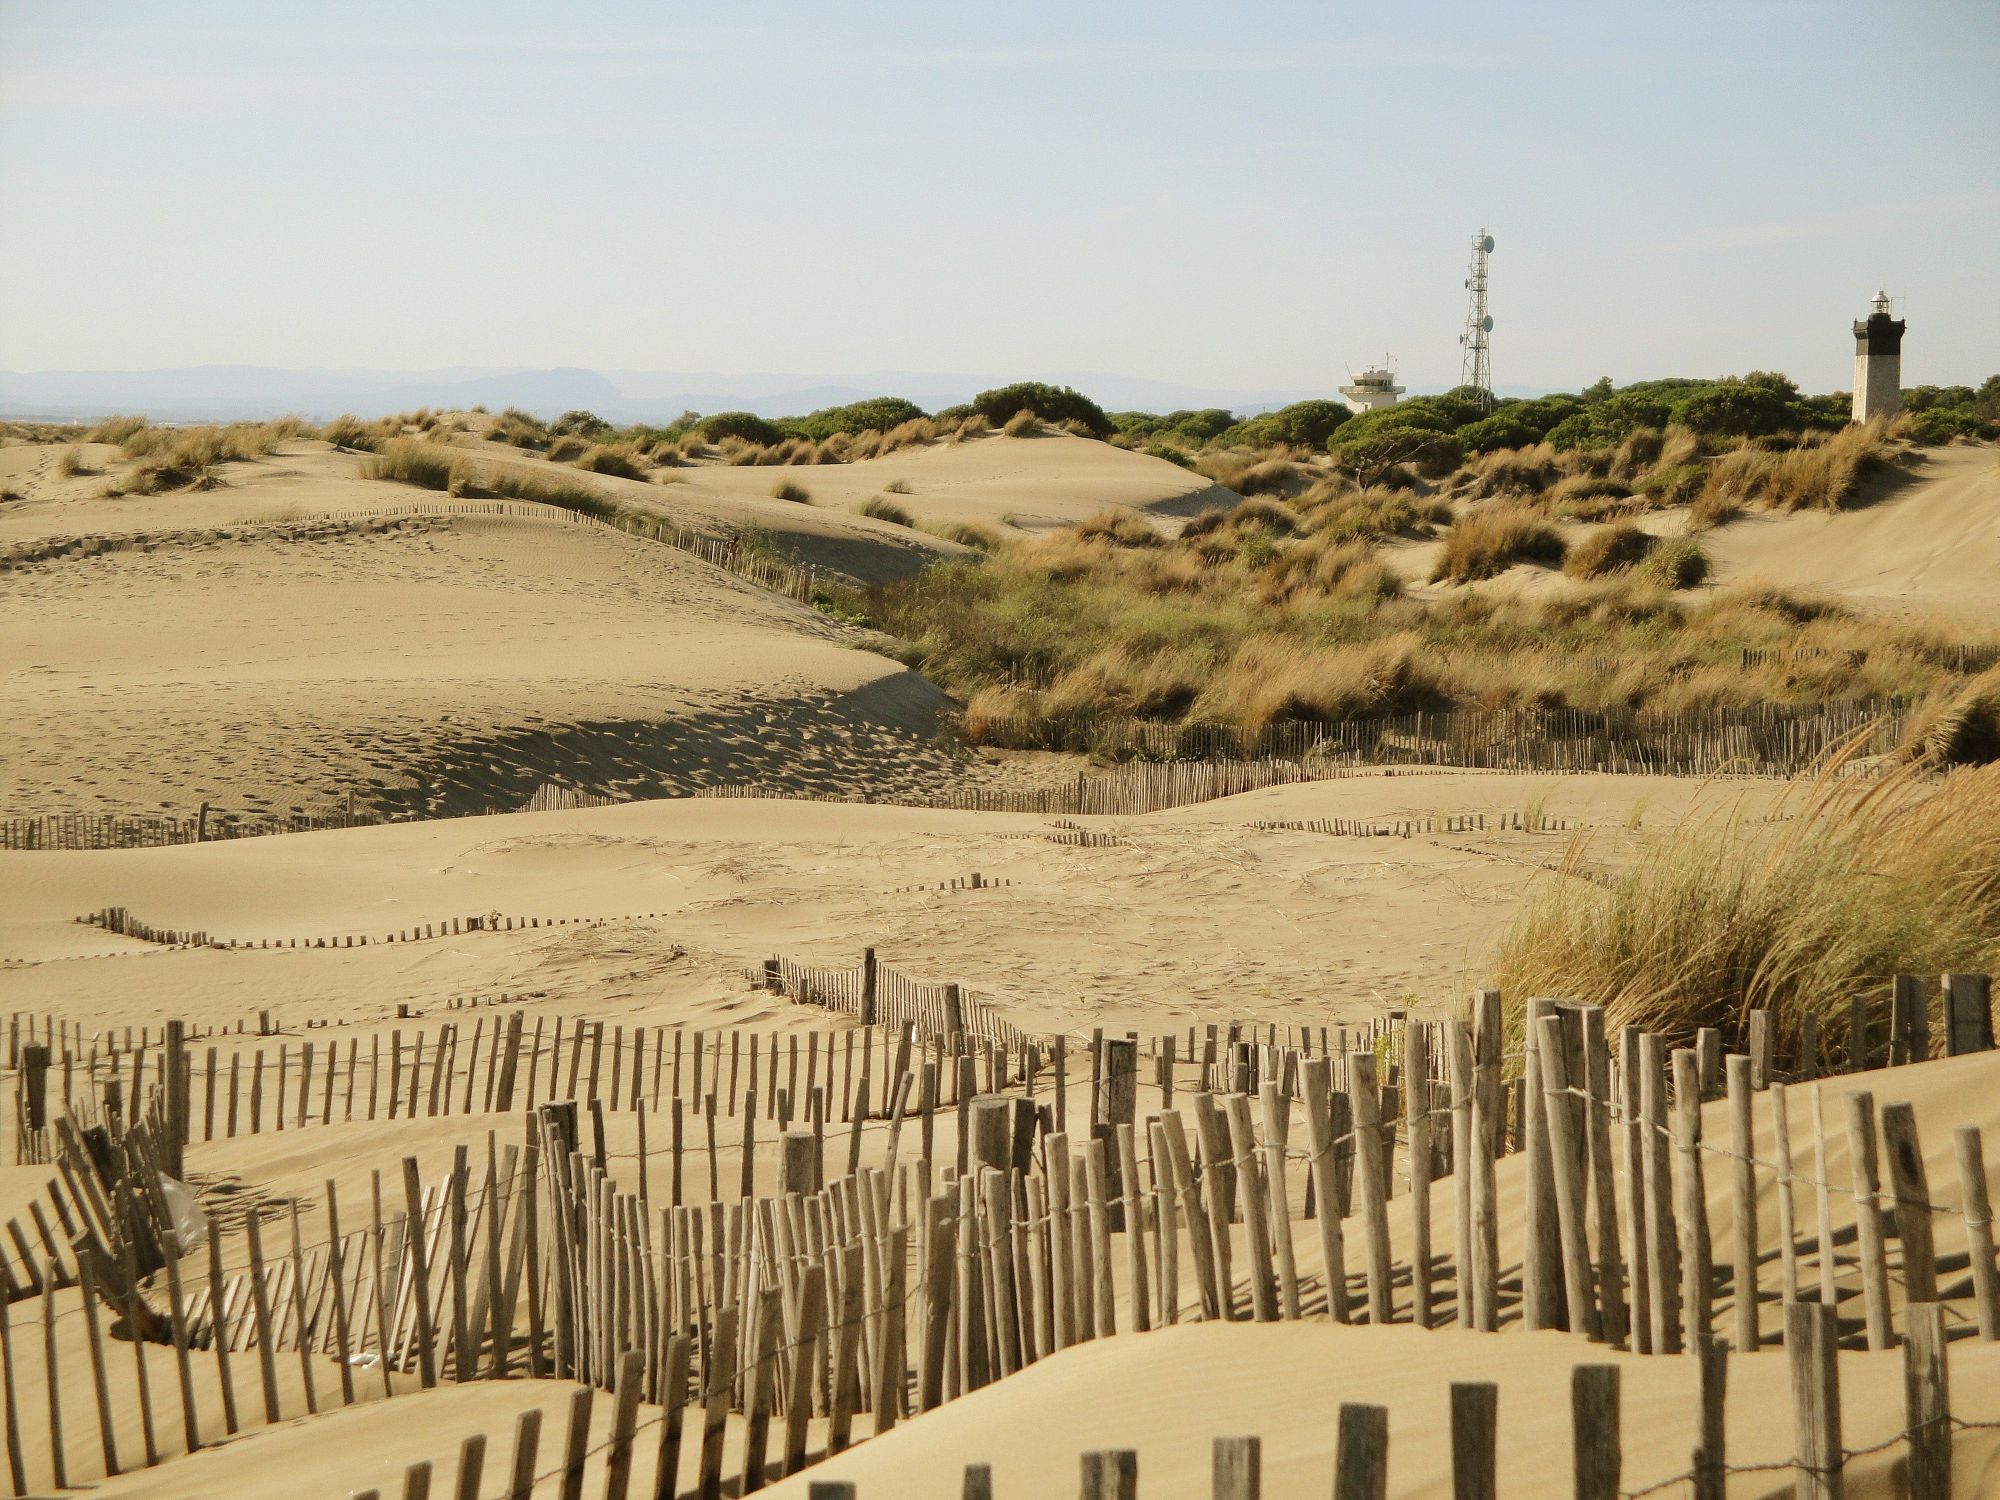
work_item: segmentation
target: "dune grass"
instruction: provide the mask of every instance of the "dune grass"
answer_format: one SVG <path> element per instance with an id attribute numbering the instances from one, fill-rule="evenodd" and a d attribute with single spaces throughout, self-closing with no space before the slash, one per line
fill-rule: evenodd
<path id="1" fill-rule="evenodd" d="M 1455 521 L 1446 536 L 1445 548 L 1431 572 L 1432 581 L 1466 582 L 1494 577 L 1519 562 L 1559 567 L 1564 561 L 1566 550 L 1562 537 L 1536 512 L 1520 507 L 1501 505 L 1475 510 Z"/>
<path id="2" fill-rule="evenodd" d="M 589 448 L 574 461 L 576 467 L 588 472 L 641 481 L 647 478 L 648 470 L 631 449 L 616 446 L 597 445 Z"/>
<path id="3" fill-rule="evenodd" d="M 86 467 L 81 450 L 74 445 L 63 449 L 56 459 L 55 472 L 59 477 L 78 477 L 92 472 Z"/>
<path id="4" fill-rule="evenodd" d="M 903 527 L 913 527 L 915 523 L 911 513 L 879 493 L 863 501 L 857 509 L 859 514 Z"/>
<path id="5" fill-rule="evenodd" d="M 775 484 L 771 492 L 773 498 L 800 504 L 812 504 L 811 492 L 803 485 L 793 481 L 787 480 Z"/>
<path id="6" fill-rule="evenodd" d="M 1501 942 L 1491 972 L 1509 1006 L 1517 1035 L 1526 996 L 1550 996 L 1604 1005 L 1608 1027 L 1639 1026 L 1684 1044 L 1702 1027 L 1718 1027 L 1732 1040 L 1744 1036 L 1750 1010 L 1771 1010 L 1782 1049 L 1795 1041 L 1803 1015 L 1836 1020 L 1855 995 L 1879 994 L 1898 973 L 1986 972 L 2000 966 L 2000 823 L 1990 813 L 2000 802 L 2000 764 L 1960 770 L 1928 785 L 1907 771 L 1870 784 L 1829 773 L 1794 797 L 1790 822 L 1745 824 L 1724 812 L 1687 822 L 1638 862 L 1609 874 L 1594 863 L 1589 839 L 1580 837 Z"/>
<path id="7" fill-rule="evenodd" d="M 397 438 L 386 443 L 376 456 L 363 466 L 363 477 L 405 483 L 454 495 L 465 495 L 474 480 L 474 467 L 465 456 L 443 447 L 417 439 Z"/>
<path id="8" fill-rule="evenodd" d="M 1625 523 L 1606 527 L 1591 534 L 1570 548 L 1563 562 L 1563 571 L 1570 577 L 1582 579 L 1598 578 L 1629 570 L 1643 561 L 1655 545 L 1655 538 L 1634 525 Z"/>

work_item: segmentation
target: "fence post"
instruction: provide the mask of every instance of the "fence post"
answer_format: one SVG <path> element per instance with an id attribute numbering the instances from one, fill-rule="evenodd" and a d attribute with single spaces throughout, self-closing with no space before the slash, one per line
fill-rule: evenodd
<path id="1" fill-rule="evenodd" d="M 1084 1453 L 1081 1457 L 1081 1500 L 1137 1500 L 1137 1456 L 1134 1450 L 1102 1450 Z"/>
<path id="2" fill-rule="evenodd" d="M 1692 1456 L 1692 1500 L 1724 1500 L 1726 1491 L 1725 1410 L 1729 1346 L 1711 1337 L 1702 1341 L 1694 1351 L 1698 1368 L 1699 1439 Z"/>
<path id="3" fill-rule="evenodd" d="M 1993 1228 L 1985 1173 L 1982 1139 L 1979 1126 L 1967 1124 L 1956 1129 L 1957 1162 L 1981 1339 L 1988 1341 L 2000 1340 L 2000 1284 L 1996 1278 Z"/>
<path id="4" fill-rule="evenodd" d="M 1255 1436 L 1215 1437 L 1213 1447 L 1213 1500 L 1261 1500 L 1261 1440 Z"/>
<path id="5" fill-rule="evenodd" d="M 1794 1489 L 1795 1500 L 1842 1500 L 1844 1491 L 1840 1408 L 1837 1362 L 1837 1331 L 1834 1308 L 1815 1302 L 1797 1302 L 1786 1309 L 1786 1344 L 1791 1376 L 1796 1473 Z"/>
<path id="6" fill-rule="evenodd" d="M 1339 1409 L 1336 1445 L 1334 1500 L 1384 1500 L 1386 1488 L 1388 1441 L 1388 1411 L 1384 1406 L 1344 1402 Z"/>
<path id="7" fill-rule="evenodd" d="M 1994 1045 L 1991 1016 L 1991 978 L 1984 974 L 1945 974 L 1942 983 L 1947 1056 L 1992 1049 Z"/>
<path id="8" fill-rule="evenodd" d="M 1894 1195 L 1898 1237 L 1902 1247 L 1902 1266 L 1906 1303 L 1928 1303 L 1936 1301 L 1936 1270 L 1932 1218 L 1933 1209 L 1912 1106 L 1907 1102 L 1891 1102 L 1882 1107 L 1882 1129 Z"/>
<path id="9" fill-rule="evenodd" d="M 1450 1388 L 1450 1415 L 1453 1500 L 1497 1500 L 1497 1384 L 1482 1382 L 1454 1382 Z"/>
<path id="10" fill-rule="evenodd" d="M 1622 1465 L 1619 1367 L 1607 1364 L 1575 1365 L 1572 1374 L 1572 1410 L 1574 1489 L 1576 1500 L 1617 1500 Z"/>
<path id="11" fill-rule="evenodd" d="M 1949 1500 L 1951 1485 L 1951 1423 L 1949 1406 L 1948 1367 L 1943 1307 L 1937 1303 L 1913 1301 L 1906 1306 L 1904 1355 L 1907 1429 L 1909 1444 L 1909 1500 Z"/>

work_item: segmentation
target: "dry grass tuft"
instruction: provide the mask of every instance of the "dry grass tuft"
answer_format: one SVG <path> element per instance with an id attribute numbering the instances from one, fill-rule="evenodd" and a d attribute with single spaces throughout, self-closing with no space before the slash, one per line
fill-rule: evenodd
<path id="1" fill-rule="evenodd" d="M 590 472 L 641 481 L 647 478 L 648 468 L 632 448 L 624 446 L 599 446 L 591 447 L 575 460 L 575 467 Z"/>
<path id="2" fill-rule="evenodd" d="M 1708 579 L 1711 567 L 1709 557 L 1696 537 L 1660 538 L 1634 570 L 1634 578 L 1669 591 L 1697 587 Z"/>
<path id="3" fill-rule="evenodd" d="M 1645 559 L 1655 545 L 1655 538 L 1630 523 L 1608 526 L 1591 534 L 1571 548 L 1563 563 L 1563 571 L 1569 576 L 1581 579 L 1598 578 L 1631 569 Z"/>
<path id="4" fill-rule="evenodd" d="M 909 512 L 880 494 L 866 499 L 858 508 L 858 514 L 901 526 L 913 527 L 915 523 Z"/>
<path id="5" fill-rule="evenodd" d="M 148 426 L 146 418 L 114 415 L 99 422 L 83 434 L 83 442 L 100 443 L 123 446 L 131 437 Z"/>
<path id="6" fill-rule="evenodd" d="M 58 456 L 55 465 L 55 473 L 60 477 L 75 477 L 91 473 L 85 463 L 81 451 L 77 446 L 66 447 Z"/>
<path id="7" fill-rule="evenodd" d="M 1032 411 L 1024 409 L 1017 412 L 1005 422 L 1001 430 L 1003 435 L 1011 437 L 1030 436 L 1039 434 L 1041 427 L 1039 420 Z"/>
<path id="8" fill-rule="evenodd" d="M 591 445 L 581 438 L 573 434 L 565 434 L 550 441 L 546 450 L 546 455 L 551 462 L 571 462 L 580 458 L 589 450 Z"/>
<path id="9" fill-rule="evenodd" d="M 1520 507 L 1494 506 L 1474 511 L 1454 523 L 1446 537 L 1445 548 L 1433 570 L 1432 581 L 1465 582 L 1494 577 L 1515 564 L 1524 562 L 1556 567 L 1563 562 L 1566 549 L 1561 536 L 1537 513 Z"/>
<path id="10" fill-rule="evenodd" d="M 1713 464 L 1697 507 L 1713 524 L 1726 508 L 1758 504 L 1781 510 L 1813 509 L 1838 510 L 1854 501 L 1864 480 L 1881 466 L 1886 445 L 1884 424 L 1879 421 L 1848 427 L 1821 442 L 1774 451 L 1755 442 L 1721 456 Z"/>
<path id="11" fill-rule="evenodd" d="M 2000 762 L 2000 667 L 1980 675 L 1953 694 L 1939 696 L 1923 707 L 1905 738 L 1904 755 L 1932 767 Z"/>
<path id="12" fill-rule="evenodd" d="M 804 486 L 793 481 L 787 480 L 775 484 L 771 492 L 773 498 L 801 504 L 812 504 L 811 492 Z"/>
<path id="13" fill-rule="evenodd" d="M 1078 524 L 1072 531 L 1078 541 L 1099 542 L 1122 547 L 1157 547 L 1163 545 L 1166 538 L 1142 517 L 1129 510 L 1110 509 L 1097 514 Z"/>
<path id="14" fill-rule="evenodd" d="M 1728 814 L 1688 822 L 1645 858 L 1610 874 L 1593 866 L 1587 838 L 1574 841 L 1554 881 L 1542 888 L 1501 943 L 1492 978 L 1516 1005 L 1533 994 L 1605 1005 L 1610 1029 L 1632 1024 L 1687 1043 L 1702 1026 L 1742 1037 L 1753 1009 L 1771 1010 L 1782 1045 L 1810 1012 L 1831 1021 L 1856 994 L 1881 991 L 1896 973 L 1985 972 L 2000 966 L 2000 821 L 1990 816 L 2000 799 L 2000 765 L 1957 771 L 1929 787 L 1907 771 L 1866 786 L 1830 771 L 1803 793 L 1786 824 L 1745 826 Z"/>
<path id="15" fill-rule="evenodd" d="M 474 477 L 474 467 L 464 456 L 435 444 L 412 438 L 397 438 L 386 443 L 377 456 L 362 467 L 363 478 L 400 482 L 461 496 L 471 487 Z"/>

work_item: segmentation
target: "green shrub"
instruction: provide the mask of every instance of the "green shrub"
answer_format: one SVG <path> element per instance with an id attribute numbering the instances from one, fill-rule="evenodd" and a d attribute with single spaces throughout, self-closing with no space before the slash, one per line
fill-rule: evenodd
<path id="1" fill-rule="evenodd" d="M 867 431 L 887 432 L 908 421 L 925 420 L 928 414 L 914 403 L 902 398 L 881 396 L 815 411 L 802 418 L 790 419 L 784 425 L 802 436 L 821 442 L 836 434 L 852 434 Z"/>
<path id="2" fill-rule="evenodd" d="M 1112 422 L 1096 403 L 1069 387 L 1030 381 L 1016 383 L 980 392 L 973 399 L 971 406 L 993 424 L 1005 424 L 1021 411 L 1028 411 L 1035 417 L 1052 424 L 1068 420 L 1079 421 L 1097 437 L 1108 437 L 1113 430 Z"/>
<path id="3" fill-rule="evenodd" d="M 731 411 L 713 414 L 700 419 L 696 429 L 707 443 L 718 443 L 730 438 L 761 446 L 771 446 L 783 441 L 785 434 L 777 425 L 753 413 L 742 411 Z"/>
<path id="4" fill-rule="evenodd" d="M 611 424 L 588 410 L 574 409 L 565 412 L 552 424 L 551 431 L 561 435 L 572 435 L 594 439 L 611 432 Z"/>
<path id="5" fill-rule="evenodd" d="M 1184 449 L 1164 442 L 1154 442 L 1148 444 L 1142 451 L 1144 455 L 1167 461 L 1183 468 L 1192 468 L 1195 462 Z"/>
<path id="6" fill-rule="evenodd" d="M 1539 440 L 1539 434 L 1508 411 L 1502 410 L 1458 428 L 1455 435 L 1467 454 L 1477 454 L 1532 446 Z"/>

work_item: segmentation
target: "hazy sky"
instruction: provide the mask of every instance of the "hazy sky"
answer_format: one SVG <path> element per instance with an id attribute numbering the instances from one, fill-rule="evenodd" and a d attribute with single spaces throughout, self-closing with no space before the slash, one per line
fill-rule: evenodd
<path id="1" fill-rule="evenodd" d="M 1816 390 L 1848 384 L 1852 320 L 1879 283 L 1902 299 L 1906 383 L 1976 380 L 2000 368 L 2000 6 L 1995 0 L 1704 4 L 959 4 L 133 4 L 0 0 L 0 369 L 127 368 L 229 362 L 306 366 L 547 366 L 738 371 L 964 370 L 1003 376 L 1097 369 L 1239 390 L 1324 389 L 1389 350 L 1412 385 L 1456 378 L 1467 240 L 1482 224 L 1493 232 L 1494 379 L 1505 387 L 1782 367 Z"/>

